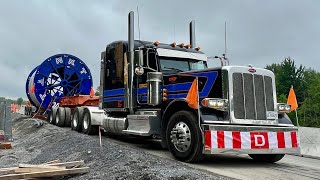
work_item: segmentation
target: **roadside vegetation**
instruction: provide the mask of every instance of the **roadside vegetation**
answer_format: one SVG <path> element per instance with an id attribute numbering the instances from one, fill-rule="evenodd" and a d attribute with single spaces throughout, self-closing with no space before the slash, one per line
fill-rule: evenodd
<path id="1" fill-rule="evenodd" d="M 302 65 L 297 66 L 292 58 L 289 57 L 284 59 L 281 63 L 276 63 L 266 66 L 266 68 L 274 72 L 276 77 L 277 96 L 278 102 L 282 102 L 286 103 L 289 91 L 291 86 L 293 86 L 297 99 L 299 107 L 298 108 L 298 117 L 300 126 L 315 127 L 320 127 L 320 73 L 311 68 L 307 68 Z M 295 112 L 290 112 L 289 116 L 295 125 L 296 123 L 296 119 Z"/>

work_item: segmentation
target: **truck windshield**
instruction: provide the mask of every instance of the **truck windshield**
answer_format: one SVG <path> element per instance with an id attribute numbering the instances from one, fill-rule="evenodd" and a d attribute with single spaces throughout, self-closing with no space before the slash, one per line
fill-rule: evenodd
<path id="1" fill-rule="evenodd" d="M 161 69 L 164 71 L 169 70 L 184 71 L 197 70 L 204 69 L 206 68 L 206 64 L 202 61 L 190 59 L 176 59 L 178 58 L 173 59 L 164 57 L 160 57 L 160 61 Z"/>

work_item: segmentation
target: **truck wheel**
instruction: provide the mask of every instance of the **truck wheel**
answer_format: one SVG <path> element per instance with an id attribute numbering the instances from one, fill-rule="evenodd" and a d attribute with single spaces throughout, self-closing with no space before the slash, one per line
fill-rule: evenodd
<path id="1" fill-rule="evenodd" d="M 92 125 L 91 122 L 91 117 L 90 113 L 88 109 L 84 109 L 83 121 L 82 128 L 82 132 L 85 134 L 94 135 L 92 134 L 97 134 L 98 130 L 98 126 Z"/>
<path id="2" fill-rule="evenodd" d="M 49 118 L 49 123 L 51 124 L 55 124 L 56 120 L 57 109 L 55 106 L 53 109 L 52 107 Z"/>
<path id="3" fill-rule="evenodd" d="M 283 154 L 249 154 L 250 157 L 254 160 L 260 162 L 273 163 L 278 161 L 282 159 L 285 155 Z"/>
<path id="4" fill-rule="evenodd" d="M 75 112 L 73 118 L 71 122 L 71 126 L 73 130 L 80 132 L 81 132 L 81 130 L 83 119 L 83 108 L 81 107 L 77 107 L 75 110 Z"/>
<path id="5" fill-rule="evenodd" d="M 65 107 L 65 115 L 66 113 L 65 118 L 65 125 L 66 127 L 70 127 L 71 125 L 71 109 L 69 107 Z"/>
<path id="6" fill-rule="evenodd" d="M 196 116 L 192 112 L 183 110 L 175 113 L 169 120 L 167 128 L 166 133 L 168 148 L 175 158 L 181 161 L 188 162 L 197 162 L 203 160 L 203 153 L 202 155 L 203 146 L 201 133 Z"/>
<path id="7" fill-rule="evenodd" d="M 56 120 L 56 125 L 60 127 L 63 127 L 65 123 L 65 115 L 66 117 L 65 109 L 63 107 L 59 107 L 57 111 Z"/>

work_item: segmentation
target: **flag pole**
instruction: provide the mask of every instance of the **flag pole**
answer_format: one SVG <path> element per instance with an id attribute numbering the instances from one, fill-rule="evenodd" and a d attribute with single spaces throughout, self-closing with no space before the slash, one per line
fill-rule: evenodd
<path id="1" fill-rule="evenodd" d="M 297 110 L 295 110 L 296 118 L 297 125 L 299 128 L 299 124 L 298 117 Z"/>
<path id="2" fill-rule="evenodd" d="M 198 97 L 197 101 L 198 109 L 197 107 L 198 115 L 198 122 L 200 130 L 202 133 L 203 135 L 202 127 L 201 129 L 201 124 L 200 109 L 200 104 L 199 100 L 200 102 L 199 98 L 200 100 L 199 93 L 199 85 L 198 87 L 199 84 L 198 77 L 196 77 L 197 87 L 197 97 Z"/>

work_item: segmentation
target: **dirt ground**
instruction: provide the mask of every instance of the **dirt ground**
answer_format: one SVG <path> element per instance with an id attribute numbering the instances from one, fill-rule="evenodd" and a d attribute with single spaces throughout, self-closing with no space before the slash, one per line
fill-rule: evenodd
<path id="1" fill-rule="evenodd" d="M 99 147 L 99 140 L 98 136 L 90 136 L 75 132 L 68 128 L 62 128 L 49 124 L 46 121 L 42 126 L 38 127 L 40 120 L 32 119 L 23 117 L 17 114 L 13 114 L 13 136 L 14 140 L 13 144 L 13 149 L 9 150 L 0 150 L 0 168 L 16 166 L 20 163 L 28 163 L 32 164 L 43 163 L 54 160 L 59 159 L 63 161 L 69 161 L 84 160 L 86 165 L 90 167 L 90 173 L 72 177 L 65 177 L 62 179 L 153 179 L 169 179 L 173 180 L 184 179 L 227 179 L 226 177 L 188 167 L 177 161 L 158 157 L 145 152 L 142 150 L 104 139 L 103 147 Z"/>

